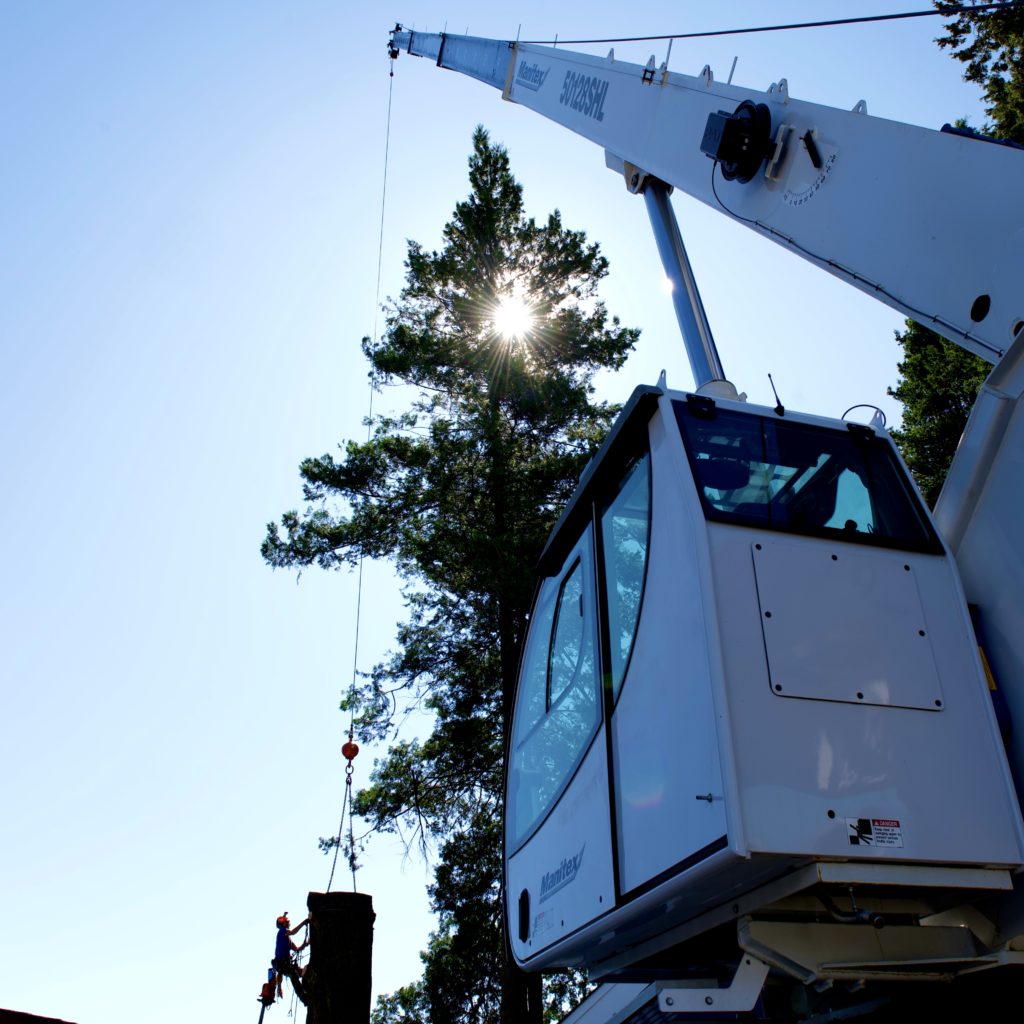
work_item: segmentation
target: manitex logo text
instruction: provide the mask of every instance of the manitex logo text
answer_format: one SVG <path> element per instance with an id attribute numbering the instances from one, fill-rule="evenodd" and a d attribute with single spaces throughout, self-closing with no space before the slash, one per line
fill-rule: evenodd
<path id="1" fill-rule="evenodd" d="M 576 855 L 564 858 L 556 870 L 545 874 L 542 879 L 539 902 L 543 902 L 574 881 L 580 868 L 585 847 L 585 844 Z"/>
<path id="2" fill-rule="evenodd" d="M 607 80 L 567 70 L 560 95 L 560 103 L 599 121 L 603 121 L 604 116 L 603 105 L 610 84 Z"/>
<path id="3" fill-rule="evenodd" d="M 538 91 L 543 85 L 551 69 L 543 69 L 538 65 L 521 61 L 517 69 L 516 80 L 517 84 L 533 91 Z"/>

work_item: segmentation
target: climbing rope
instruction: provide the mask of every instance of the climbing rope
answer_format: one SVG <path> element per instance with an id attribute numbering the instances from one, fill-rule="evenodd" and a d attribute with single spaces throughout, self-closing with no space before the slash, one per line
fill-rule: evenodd
<path id="1" fill-rule="evenodd" d="M 345 817 L 348 813 L 347 858 L 352 878 L 352 891 L 357 891 L 356 873 L 357 869 L 352 792 L 353 761 L 360 748 L 354 741 L 354 703 L 358 674 L 364 558 L 361 554 L 358 561 L 353 663 L 349 697 L 350 718 L 347 741 L 341 749 L 346 760 L 344 797 L 332 864 L 326 891 L 330 892 L 345 828 Z M 399 51 L 392 49 L 389 53 L 390 62 L 379 234 L 376 285 L 374 305 L 373 328 L 371 334 L 371 370 L 368 389 L 367 442 L 371 441 L 374 391 L 375 353 L 378 325 L 386 203 L 394 72 L 394 63 Z"/>

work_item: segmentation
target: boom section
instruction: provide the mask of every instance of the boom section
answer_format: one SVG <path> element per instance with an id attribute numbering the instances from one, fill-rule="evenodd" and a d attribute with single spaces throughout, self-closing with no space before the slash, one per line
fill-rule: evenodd
<path id="1" fill-rule="evenodd" d="M 556 48 L 473 37 L 396 30 L 392 36 L 393 49 L 434 59 L 438 66 L 464 73 L 501 90 L 503 98 L 527 107 L 605 148 L 607 166 L 624 173 L 633 191 L 640 190 L 645 176 L 658 177 L 994 364 L 1024 328 L 1024 290 L 1019 288 L 1024 261 L 1024 151 L 1013 147 L 869 116 L 862 101 L 849 111 L 795 99 L 783 78 L 763 92 L 715 81 L 709 67 L 695 78 L 655 66 L 653 56 L 646 66 Z M 711 161 L 702 149 L 716 132 L 716 114 L 732 115 L 744 103 L 764 108 L 764 154 L 749 180 L 724 175 L 725 162 Z"/>

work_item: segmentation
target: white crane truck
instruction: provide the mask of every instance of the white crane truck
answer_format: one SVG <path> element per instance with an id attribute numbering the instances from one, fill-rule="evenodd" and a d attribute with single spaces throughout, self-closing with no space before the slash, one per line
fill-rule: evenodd
<path id="1" fill-rule="evenodd" d="M 835 1018 L 871 1009 L 873 994 L 905 981 L 935 982 L 1024 962 L 1024 835 L 1019 794 L 1024 775 L 1024 734 L 999 727 L 991 694 L 997 682 L 1011 718 L 1024 723 L 1024 411 L 1024 150 L 964 134 L 921 128 L 796 99 L 783 79 L 763 93 L 715 81 L 708 67 L 697 77 L 556 48 L 398 28 L 389 46 L 470 76 L 601 146 L 630 191 L 644 195 L 674 295 L 697 386 L 692 394 L 655 386 L 637 388 L 547 542 L 521 666 L 507 758 L 504 852 L 506 920 L 512 954 L 526 971 L 583 966 L 603 985 L 573 1015 L 597 1024 L 725 1013 Z M 868 426 L 746 403 L 724 378 L 667 198 L 674 186 L 993 363 L 933 514 L 928 512 L 879 417 Z"/>

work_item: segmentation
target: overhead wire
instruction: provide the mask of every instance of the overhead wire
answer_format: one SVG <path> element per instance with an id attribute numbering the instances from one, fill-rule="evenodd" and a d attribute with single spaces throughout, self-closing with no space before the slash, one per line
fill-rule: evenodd
<path id="1" fill-rule="evenodd" d="M 390 63 L 383 167 L 376 282 L 374 304 L 373 329 L 370 337 L 371 367 L 368 390 L 367 443 L 371 440 L 374 399 L 374 378 L 380 296 L 387 189 L 394 73 L 394 59 Z M 342 810 L 331 869 L 326 891 L 330 893 L 343 836 L 346 812 L 349 820 L 348 858 L 352 879 L 352 889 L 356 891 L 356 865 L 352 799 L 352 786 L 353 764 L 350 756 L 347 766 Z M 354 703 L 358 674 L 364 567 L 364 555 L 360 554 L 357 565 L 357 586 L 352 673 L 348 699 L 350 715 L 347 741 L 353 745 L 354 729 Z"/>
<path id="2" fill-rule="evenodd" d="M 702 38 L 817 28 L 890 21 L 937 16 L 950 16 L 964 12 L 981 12 L 998 9 L 1007 10 L 1022 6 L 1024 0 L 1001 0 L 1003 1 L 976 5 L 964 4 L 942 10 L 935 9 L 814 21 L 696 32 L 638 36 L 582 39 L 564 39 L 522 40 L 522 43 L 533 45 L 575 45 L 659 41 Z"/>

